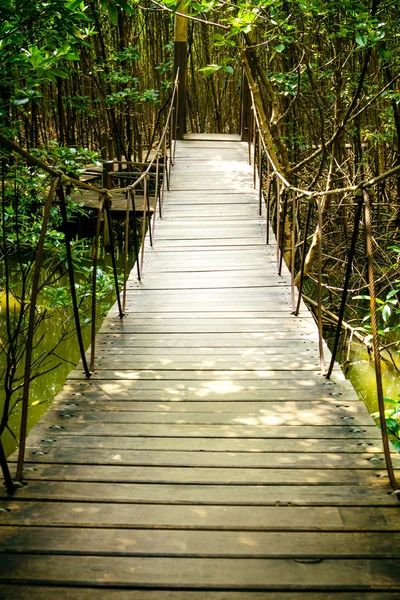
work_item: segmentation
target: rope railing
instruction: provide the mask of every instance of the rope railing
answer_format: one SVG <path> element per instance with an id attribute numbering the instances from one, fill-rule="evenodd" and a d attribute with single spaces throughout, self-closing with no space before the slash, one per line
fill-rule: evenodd
<path id="1" fill-rule="evenodd" d="M 288 195 L 292 195 L 291 206 L 292 213 L 290 274 L 291 278 L 292 312 L 296 317 L 299 313 L 305 276 L 305 264 L 309 239 L 309 233 L 314 206 L 317 210 L 316 243 L 317 247 L 317 301 L 312 303 L 316 308 L 321 375 L 328 379 L 332 374 L 337 354 L 341 332 L 344 325 L 344 314 L 349 291 L 350 280 L 362 215 L 364 212 L 366 256 L 368 263 L 368 282 L 370 302 L 372 346 L 375 369 L 376 385 L 382 439 L 386 468 L 394 494 L 400 498 L 400 492 L 393 466 L 385 415 L 385 408 L 380 357 L 380 347 L 377 320 L 377 306 L 375 286 L 374 247 L 372 230 L 370 189 L 382 182 L 400 173 L 400 165 L 393 168 L 378 176 L 347 187 L 331 189 L 325 191 L 305 189 L 292 185 L 279 170 L 272 159 L 263 136 L 253 91 L 249 82 L 251 101 L 251 115 L 249 141 L 249 163 L 253 165 L 253 177 L 254 189 L 258 178 L 259 198 L 263 197 L 264 181 L 263 166 L 265 161 L 267 167 L 266 220 L 266 244 L 270 242 L 269 227 L 271 216 L 271 199 L 274 188 L 275 192 L 275 218 L 277 274 L 281 276 L 285 249 L 285 227 L 289 202 Z M 333 195 L 341 195 L 345 198 L 354 197 L 355 201 L 350 205 L 355 207 L 354 223 L 345 264 L 345 275 L 338 317 L 334 315 L 337 322 L 330 364 L 325 371 L 323 329 L 323 312 L 329 312 L 324 309 L 322 302 L 322 244 L 323 218 L 322 203 L 325 198 Z M 297 236 L 295 218 L 300 202 L 306 202 L 308 206 L 301 244 L 296 243 Z M 298 278 L 298 295 L 295 299 L 295 279 L 296 251 L 298 247 L 302 247 L 302 253 Z M 262 200 L 259 200 L 259 214 L 261 215 Z"/>
<path id="2" fill-rule="evenodd" d="M 131 211 L 133 216 L 133 240 L 138 281 L 142 280 L 146 232 L 149 236 L 150 246 L 153 247 L 157 209 L 161 218 L 165 189 L 165 181 L 168 189 L 171 175 L 171 169 L 175 161 L 177 124 L 175 107 L 179 82 L 179 69 L 173 84 L 169 108 L 162 133 L 152 158 L 143 171 L 132 183 L 125 187 L 113 187 L 113 178 L 129 178 L 129 172 L 113 172 L 114 161 L 105 161 L 103 187 L 98 187 L 68 176 L 33 156 L 12 141 L 0 134 L 0 144 L 17 153 L 30 164 L 36 166 L 51 176 L 50 188 L 44 205 L 40 235 L 35 249 L 26 340 L 24 371 L 21 402 L 21 419 L 19 431 L 19 446 L 16 473 L 14 480 L 11 475 L 2 443 L 0 438 L 0 464 L 7 490 L 11 494 L 22 484 L 28 421 L 29 401 L 35 330 L 35 319 L 40 282 L 40 273 L 44 255 L 45 240 L 51 210 L 56 197 L 60 208 L 73 315 L 81 360 L 85 376 L 89 378 L 95 369 L 97 305 L 97 275 L 101 221 L 104 220 L 104 236 L 108 236 L 107 245 L 111 258 L 113 277 L 119 317 L 123 319 L 126 307 L 129 251 L 130 221 Z M 65 187 L 68 195 L 72 187 L 95 192 L 99 199 L 92 253 L 91 297 L 91 340 L 89 361 L 86 356 L 82 332 L 80 314 L 80 305 L 77 295 L 66 200 Z M 123 267 L 124 283 L 121 294 L 117 264 L 111 214 L 111 203 L 113 195 L 117 193 L 126 192 L 126 209 L 125 213 Z M 136 190 L 142 183 L 144 196 L 143 209 L 142 240 L 141 250 L 139 246 L 138 227 L 135 199 Z M 149 192 L 149 180 L 155 175 L 155 204 L 152 217 Z M 0 437 L 7 425 L 9 407 L 5 405 L 0 427 Z M 120 160 L 119 164 L 135 164 Z"/>

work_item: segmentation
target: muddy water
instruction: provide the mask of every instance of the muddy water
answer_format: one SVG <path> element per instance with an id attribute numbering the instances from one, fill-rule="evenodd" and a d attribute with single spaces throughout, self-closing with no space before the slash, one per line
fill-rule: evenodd
<path id="1" fill-rule="evenodd" d="M 69 372 L 73 369 L 80 359 L 76 333 L 72 332 L 56 349 L 57 356 L 50 356 L 44 368 L 47 373 L 32 381 L 30 388 L 30 404 L 28 422 L 29 430 L 33 427 L 46 411 L 56 395 L 61 389 Z M 55 347 L 66 320 L 70 320 L 72 330 L 72 310 L 52 310 L 50 317 L 43 322 L 36 333 L 35 340 L 40 339 L 40 353 L 49 352 Z M 20 423 L 20 411 L 17 407 L 11 416 L 8 423 L 10 431 L 6 430 L 1 437 L 6 455 L 10 455 L 17 447 Z M 115 300 L 115 294 L 111 292 L 102 302 L 98 303 L 97 310 L 98 318 L 97 329 L 100 328 L 102 320 Z M 89 324 L 82 329 L 85 348 L 90 347 L 91 327 Z M 104 268 L 110 266 L 111 260 L 110 255 L 103 252 L 98 265 Z M 119 274 L 123 269 L 123 257 L 122 252 L 117 252 L 117 264 Z M 0 415 L 2 415 L 4 402 L 4 390 L 0 389 Z M 4 367 L 5 355 L 0 353 L 0 375 Z M 12 403 L 19 399 L 22 393 L 22 389 L 13 395 Z M 56 284 L 61 287 L 67 285 L 65 276 Z M 129 270 L 134 265 L 132 254 L 129 258 Z M 90 301 L 86 299 L 86 308 L 90 310 Z M 88 257 L 91 257 L 91 249 L 88 249 Z M 22 376 L 22 368 L 17 373 Z M 1 336 L 5 336 L 5 331 L 2 330 Z M 4 320 L 0 325 L 4 329 Z M 38 304 L 41 311 L 40 298 Z M 33 358 L 38 356 L 37 351 Z"/>

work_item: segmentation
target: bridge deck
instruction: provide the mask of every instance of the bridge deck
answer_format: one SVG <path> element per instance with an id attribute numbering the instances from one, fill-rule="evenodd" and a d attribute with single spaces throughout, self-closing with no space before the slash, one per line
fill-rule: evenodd
<path id="1" fill-rule="evenodd" d="M 121 324 L 113 309 L 98 334 L 98 367 L 90 382 L 85 380 L 80 369 L 73 371 L 59 396 L 28 438 L 26 486 L 0 504 L 10 512 L 0 512 L 0 594 L 1 598 L 143 600 L 303 600 L 366 598 L 372 600 L 400 597 L 400 516 L 397 498 L 391 496 L 384 470 L 380 433 L 337 366 L 331 383 L 319 375 L 317 329 L 304 305 L 298 318 L 291 316 L 289 278 L 276 276 L 274 244 L 264 244 L 264 220 L 257 217 L 257 192 L 253 190 L 246 146 L 232 138 L 193 138 L 179 144 L 171 191 L 167 196 L 163 220 L 157 224 L 155 248 L 147 253 L 143 283 L 130 276 L 127 315 Z"/>

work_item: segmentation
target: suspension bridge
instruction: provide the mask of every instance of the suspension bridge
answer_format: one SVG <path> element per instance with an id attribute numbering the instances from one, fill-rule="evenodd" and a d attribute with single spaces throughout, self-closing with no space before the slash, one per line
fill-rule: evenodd
<path id="1" fill-rule="evenodd" d="M 298 316 L 293 315 L 291 276 L 283 263 L 279 271 L 279 248 L 268 226 L 248 158 L 248 147 L 238 136 L 189 135 L 177 144 L 174 169 L 160 218 L 145 239 L 141 273 L 133 270 L 127 282 L 124 319 L 120 318 L 118 305 L 112 308 L 96 338 L 95 371 L 86 379 L 82 363 L 73 370 L 60 394 L 27 438 L 22 487 L 12 495 L 2 491 L 0 509 L 0 594 L 1 598 L 172 600 L 261 600 L 340 599 L 395 600 L 400 594 L 400 505 L 387 476 L 380 432 L 336 364 L 329 380 L 321 375 L 319 332 L 312 315 L 301 301 Z M 12 471 L 16 455 L 8 461 Z"/>

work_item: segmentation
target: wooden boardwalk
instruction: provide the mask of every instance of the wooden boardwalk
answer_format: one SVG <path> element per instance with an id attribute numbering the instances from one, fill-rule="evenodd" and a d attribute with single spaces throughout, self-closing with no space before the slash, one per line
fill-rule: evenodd
<path id="1" fill-rule="evenodd" d="M 129 284 L 128 313 L 122 324 L 112 309 L 99 334 L 97 371 L 88 382 L 79 367 L 71 373 L 62 392 L 29 437 L 25 477 L 28 485 L 0 503 L 0 598 L 40 600 L 297 600 L 398 599 L 400 595 L 400 505 L 390 491 L 385 472 L 379 431 L 337 367 L 330 383 L 319 374 L 317 329 L 304 305 L 298 318 L 291 316 L 289 278 L 276 276 L 275 245 L 265 246 L 264 220 L 257 217 L 257 196 L 247 162 L 247 146 L 231 138 L 193 138 L 178 145 L 171 192 L 166 197 L 164 219 L 157 224 L 155 249 L 147 251 L 144 281 L 139 284 L 132 273 Z"/>

